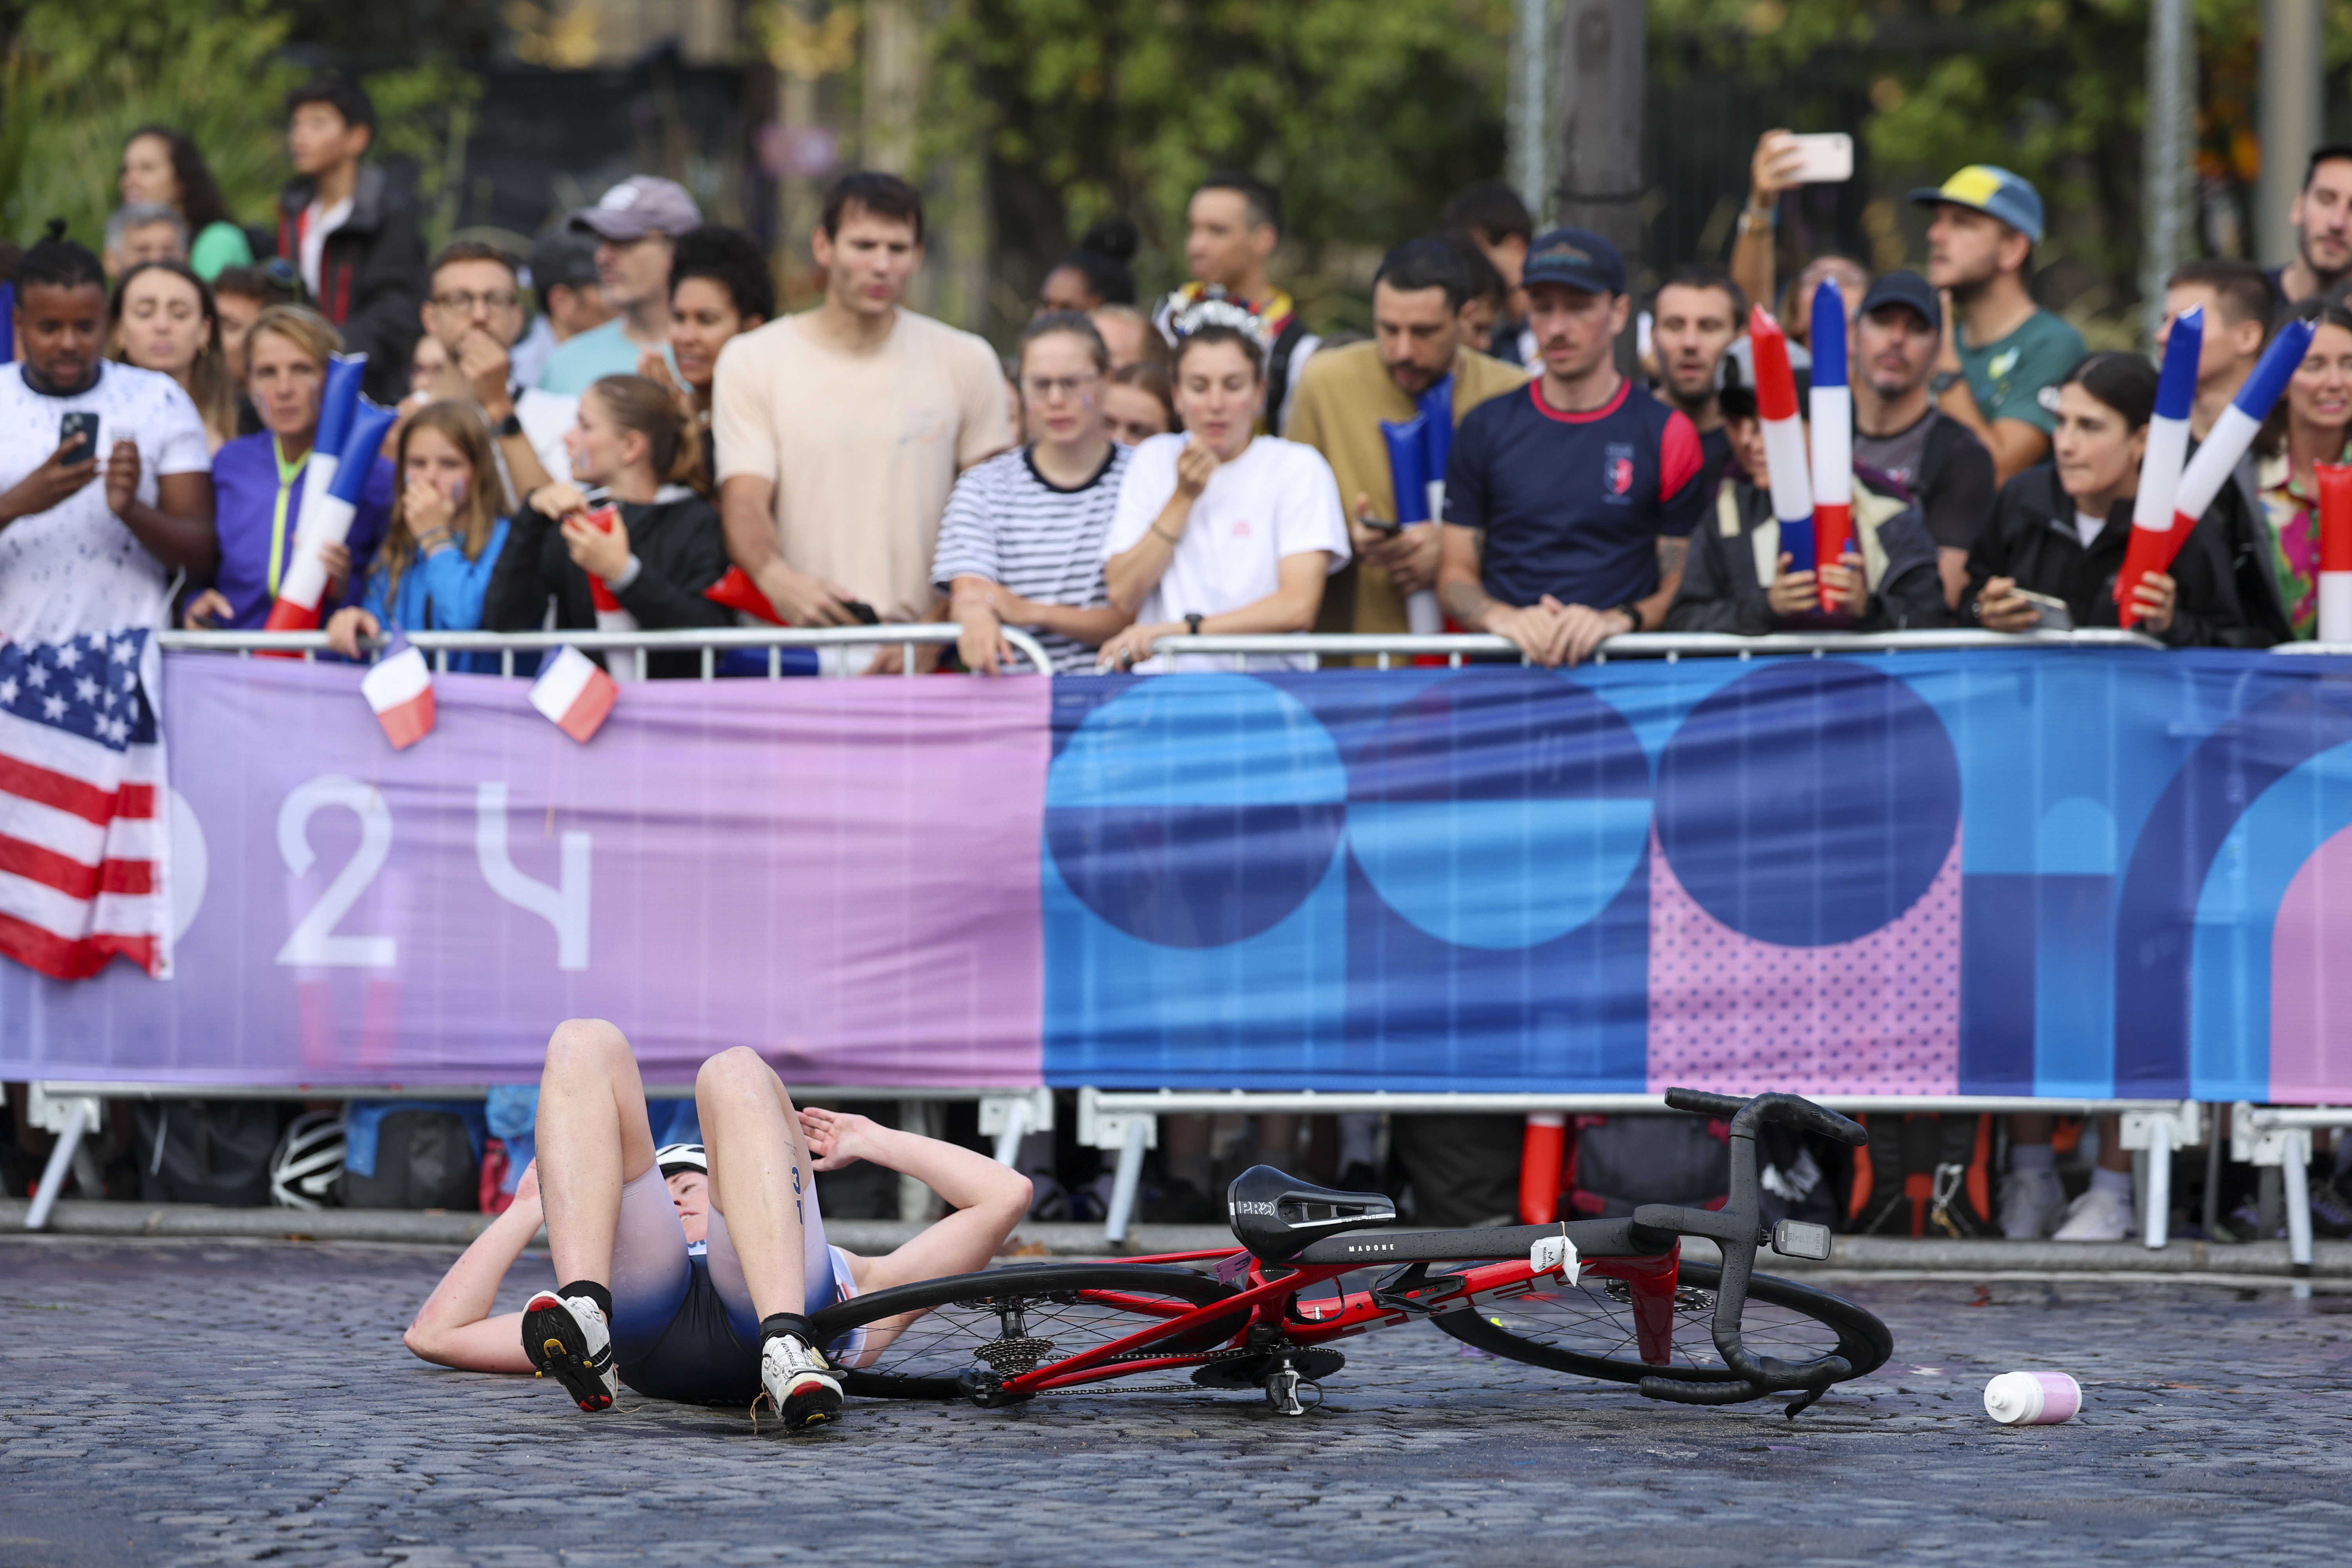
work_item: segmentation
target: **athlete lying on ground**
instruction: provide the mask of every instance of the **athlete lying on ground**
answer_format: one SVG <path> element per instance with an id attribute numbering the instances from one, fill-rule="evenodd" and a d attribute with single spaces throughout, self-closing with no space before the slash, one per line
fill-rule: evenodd
<path id="1" fill-rule="evenodd" d="M 570 1020 L 556 1029 L 548 1047 L 536 1127 L 537 1159 L 509 1206 L 450 1268 L 404 1337 L 419 1358 L 467 1371 L 554 1373 L 585 1411 L 609 1407 L 621 1382 L 650 1398 L 750 1406 L 763 1394 L 793 1430 L 832 1417 L 842 1405 L 838 1380 L 809 1331 L 805 1315 L 861 1293 L 985 1268 L 1030 1204 L 1029 1179 L 972 1151 L 820 1109 L 795 1109 L 778 1077 L 755 1053 L 739 1047 L 703 1063 L 695 1091 L 704 1145 L 653 1145 L 639 1069 L 620 1030 L 600 1020 Z M 956 1210 L 887 1257 L 867 1260 L 826 1245 L 813 1173 L 842 1169 L 862 1159 L 922 1181 Z M 499 1283 L 544 1216 L 559 1288 L 537 1293 L 520 1312 L 488 1317 Z"/>

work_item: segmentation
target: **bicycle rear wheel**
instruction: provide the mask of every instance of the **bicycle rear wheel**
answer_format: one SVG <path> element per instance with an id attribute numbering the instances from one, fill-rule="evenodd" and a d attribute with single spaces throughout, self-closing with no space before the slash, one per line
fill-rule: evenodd
<path id="1" fill-rule="evenodd" d="M 844 1392 L 867 1397 L 952 1400 L 969 1396 L 976 1379 L 1008 1378 L 1075 1356 L 1239 1292 L 1213 1278 L 1179 1267 L 1141 1264 L 1071 1264 L 1015 1267 L 930 1280 L 861 1296 L 809 1316 L 811 1327 L 844 1375 Z M 1180 1341 L 1150 1348 L 1155 1355 L 1212 1349 L 1240 1331 L 1247 1313 L 1237 1310 L 1189 1331 Z"/>
<path id="2" fill-rule="evenodd" d="M 1432 1320 L 1452 1337 L 1501 1357 L 1571 1374 L 1631 1384 L 1654 1376 L 1705 1384 L 1741 1382 L 1724 1363 L 1711 1339 L 1719 1268 L 1685 1262 L 1680 1266 L 1669 1358 L 1664 1364 L 1643 1362 L 1640 1355 L 1630 1291 L 1623 1281 L 1589 1276 L 1577 1284 L 1480 1304 Z M 1857 1378 L 1882 1365 L 1893 1351 L 1890 1332 L 1874 1315 L 1842 1299 L 1788 1279 L 1755 1273 L 1741 1321 L 1741 1338 L 1753 1353 L 1801 1363 L 1830 1353 L 1844 1357 Z"/>

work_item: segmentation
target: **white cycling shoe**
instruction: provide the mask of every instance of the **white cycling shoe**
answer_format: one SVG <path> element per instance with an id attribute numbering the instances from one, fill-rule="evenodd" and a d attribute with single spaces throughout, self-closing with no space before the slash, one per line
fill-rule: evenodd
<path id="1" fill-rule="evenodd" d="M 2130 1194 L 2112 1192 L 2095 1185 L 2067 1207 L 2065 1220 L 2054 1233 L 2053 1240 L 2074 1242 L 2109 1242 L 2127 1239 L 2135 1230 L 2135 1206 Z"/>
<path id="2" fill-rule="evenodd" d="M 599 1411 L 612 1406 L 619 1386 L 616 1358 L 611 1345 L 610 1325 L 602 1310 L 589 1296 L 562 1297 L 551 1289 L 535 1294 L 524 1308 L 521 1336 L 524 1350 L 540 1375 L 555 1374 L 583 1411 Z"/>
<path id="3" fill-rule="evenodd" d="M 761 1379 L 768 1398 L 788 1432 L 801 1430 L 834 1419 L 844 1406 L 838 1376 L 820 1353 L 793 1334 L 778 1334 L 767 1339 L 761 1352 Z"/>

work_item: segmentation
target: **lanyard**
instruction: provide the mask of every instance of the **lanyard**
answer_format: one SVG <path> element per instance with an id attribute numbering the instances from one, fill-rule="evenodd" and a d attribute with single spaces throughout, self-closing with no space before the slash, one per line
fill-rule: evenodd
<path id="1" fill-rule="evenodd" d="M 309 452 L 289 465 L 284 458 L 278 437 L 272 433 L 272 454 L 277 466 L 278 480 L 273 512 L 271 541 L 268 559 L 268 587 L 273 599 L 278 593 L 284 559 L 289 506 L 293 486 L 307 466 Z"/>

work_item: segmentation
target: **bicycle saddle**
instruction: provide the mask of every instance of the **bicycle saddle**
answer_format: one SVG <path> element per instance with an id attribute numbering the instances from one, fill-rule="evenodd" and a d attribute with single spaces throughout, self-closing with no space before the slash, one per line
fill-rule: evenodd
<path id="1" fill-rule="evenodd" d="M 1386 1194 L 1326 1189 L 1293 1177 L 1271 1166 L 1260 1164 L 1240 1173 L 1228 1187 L 1228 1206 L 1232 1230 L 1239 1242 L 1261 1261 L 1285 1262 L 1320 1237 L 1390 1224 L 1397 1217 L 1392 1201 Z"/>

